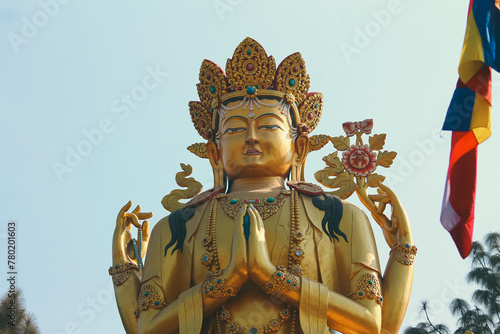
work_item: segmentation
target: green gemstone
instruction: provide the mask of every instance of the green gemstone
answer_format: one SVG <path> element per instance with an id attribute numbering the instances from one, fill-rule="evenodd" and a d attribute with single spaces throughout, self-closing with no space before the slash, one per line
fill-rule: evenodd
<path id="1" fill-rule="evenodd" d="M 214 94 L 216 90 L 214 86 L 210 86 L 210 91 L 213 95 Z"/>
<path id="2" fill-rule="evenodd" d="M 212 286 L 210 286 L 210 290 L 213 290 L 215 288 Z"/>
<path id="3" fill-rule="evenodd" d="M 146 291 L 144 294 L 146 296 L 150 295 L 148 294 L 150 293 Z"/>
<path id="4" fill-rule="evenodd" d="M 251 55 L 251 51 L 249 48 L 247 51 L 247 55 Z"/>
<path id="5" fill-rule="evenodd" d="M 278 272 L 277 275 L 278 277 L 282 276 L 281 272 Z"/>
<path id="6" fill-rule="evenodd" d="M 232 199 L 230 202 L 230 204 L 236 204 L 238 201 L 236 199 Z"/>
<path id="7" fill-rule="evenodd" d="M 159 302 L 157 301 L 156 300 L 155 305 L 159 305 Z"/>
<path id="8" fill-rule="evenodd" d="M 363 292 L 359 292 L 359 296 L 362 296 L 363 294 Z"/>
<path id="9" fill-rule="evenodd" d="M 221 283 L 221 280 L 219 279 L 218 278 L 217 283 Z"/>
<path id="10" fill-rule="evenodd" d="M 369 280 L 368 282 L 371 286 L 373 283 L 373 281 Z"/>
<path id="11" fill-rule="evenodd" d="M 295 86 L 296 82 L 295 79 L 291 78 L 288 83 L 290 84 L 288 85 L 292 87 Z"/>
<path id="12" fill-rule="evenodd" d="M 268 199 L 267 197 L 267 202 L 271 203 L 275 202 L 275 199 L 273 197 L 269 197 Z"/>
<path id="13" fill-rule="evenodd" d="M 291 282 L 291 280 L 286 280 L 288 281 L 286 282 L 290 284 Z"/>

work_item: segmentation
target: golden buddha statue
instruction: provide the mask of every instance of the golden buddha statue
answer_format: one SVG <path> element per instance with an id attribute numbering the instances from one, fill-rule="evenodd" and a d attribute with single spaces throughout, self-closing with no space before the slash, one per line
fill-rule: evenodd
<path id="1" fill-rule="evenodd" d="M 300 53 L 291 54 L 277 68 L 273 56 L 268 57 L 262 46 L 252 39 L 246 38 L 227 62 L 225 73 L 213 62 L 204 59 L 200 72 L 198 92 L 201 102 L 189 102 L 190 113 L 196 129 L 207 142 L 191 146 L 190 150 L 201 157 L 209 159 L 214 175 L 214 188 L 195 196 L 202 189 L 196 181 L 184 178 L 191 173 L 189 166 L 182 166 L 186 171 L 178 175 L 178 184 L 189 186 L 187 191 L 175 190 L 161 202 L 173 213 L 157 222 L 149 237 L 147 221 L 153 214 L 142 212 L 139 206 L 130 213 L 131 201 L 119 211 L 113 241 L 113 267 L 109 268 L 113 279 L 118 307 L 126 332 L 145 334 L 186 333 L 329 333 L 329 328 L 345 333 L 397 333 L 402 323 L 410 295 L 416 247 L 412 245 L 411 229 L 404 210 L 394 192 L 380 182 L 384 178 L 372 173 L 376 164 L 387 167 L 395 156 L 394 152 L 380 151 L 377 161 L 375 150 L 381 150 L 385 136 L 370 136 L 370 145 L 363 145 L 361 135 L 371 126 L 369 121 L 344 124 L 348 137 L 309 136 L 319 122 L 323 106 L 322 93 L 309 93 L 309 79 Z M 309 152 L 324 146 L 328 141 L 344 151 L 342 163 L 335 153 L 324 159 L 329 166 L 316 177 L 323 185 L 332 186 L 331 175 L 339 175 L 339 198 L 304 180 L 304 163 Z M 342 200 L 355 191 L 381 228 L 392 250 L 383 276 L 371 225 L 361 209 Z M 139 229 L 139 241 L 132 239 L 129 228 L 133 225 Z M 367 195 L 367 186 L 378 189 L 378 195 Z M 388 203 L 392 209 L 390 218 L 383 213 Z M 355 135 L 357 145 L 349 146 L 349 136 Z M 147 244 L 147 255 L 144 267 L 141 262 Z M 192 197 L 185 205 L 177 199 Z"/>

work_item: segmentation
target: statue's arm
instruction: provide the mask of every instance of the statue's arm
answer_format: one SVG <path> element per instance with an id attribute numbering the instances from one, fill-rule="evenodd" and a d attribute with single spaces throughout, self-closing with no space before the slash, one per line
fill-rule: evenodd
<path id="1" fill-rule="evenodd" d="M 412 285 L 414 269 L 413 260 L 414 254 L 401 252 L 394 248 L 387 263 L 383 278 L 383 286 L 384 310 L 382 327 L 390 333 L 398 333 L 404 318 L 409 301 Z M 399 225 L 397 239 L 398 244 L 404 247 L 413 245 L 413 240 L 410 226 L 407 218 L 403 221 L 399 220 Z"/>
<path id="2" fill-rule="evenodd" d="M 134 312 L 137 306 L 137 297 L 141 279 L 138 271 L 137 262 L 131 244 L 132 240 L 130 230 L 134 226 L 142 229 L 143 244 L 144 248 L 147 246 L 149 237 L 148 226 L 148 222 L 144 221 L 141 225 L 138 221 L 150 218 L 153 214 L 140 212 L 140 206 L 137 206 L 131 213 L 127 213 L 133 202 L 128 202 L 120 211 L 118 214 L 112 242 L 112 266 L 109 271 L 113 278 L 115 297 L 120 315 L 126 334 L 137 334 L 137 321 L 134 315 Z"/>
<path id="3" fill-rule="evenodd" d="M 131 270 L 130 277 L 125 282 L 120 285 L 115 285 L 114 287 L 115 297 L 119 313 L 126 333 L 129 334 L 137 334 L 137 320 L 135 317 L 134 313 L 137 307 L 137 300 L 140 284 L 140 277 L 137 270 Z M 126 263 L 126 259 L 117 259 L 113 261 L 113 266 L 114 266 Z"/>
<path id="4" fill-rule="evenodd" d="M 381 226 L 385 238 L 391 250 L 391 254 L 387 264 L 383 277 L 383 288 L 384 306 L 383 321 L 382 326 L 385 331 L 391 333 L 398 333 L 400 327 L 403 321 L 409 301 L 412 285 L 414 268 L 413 264 L 413 260 L 416 254 L 416 248 L 413 244 L 413 239 L 409 220 L 403 207 L 395 193 L 389 188 L 381 183 L 379 183 L 379 195 L 367 195 L 365 191 L 357 191 L 360 199 L 366 207 L 370 210 L 375 221 Z M 388 203 L 391 207 L 390 219 L 383 213 Z"/>

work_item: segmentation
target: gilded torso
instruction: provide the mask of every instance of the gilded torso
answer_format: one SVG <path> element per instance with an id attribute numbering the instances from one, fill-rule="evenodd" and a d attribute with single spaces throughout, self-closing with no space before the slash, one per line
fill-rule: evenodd
<path id="1" fill-rule="evenodd" d="M 170 249 L 165 256 L 157 257 L 164 254 L 164 249 L 171 237 L 170 227 L 167 219 L 161 220 L 153 230 L 143 282 L 152 278 L 161 286 L 166 297 L 167 304 L 177 299 L 179 294 L 190 287 L 203 282 L 208 272 L 215 272 L 217 259 L 221 269 L 226 268 L 230 260 L 233 226 L 234 221 L 228 204 L 232 197 L 221 195 L 196 207 L 194 216 L 186 223 L 186 233 L 182 253 L 178 250 L 172 254 Z M 347 235 L 347 241 L 331 239 L 323 232 L 321 223 L 324 213 L 312 204 L 312 197 L 300 193 L 298 197 L 299 229 L 303 236 L 300 246 L 304 255 L 300 263 L 301 271 L 300 275 L 327 285 L 330 290 L 346 295 L 349 280 L 362 266 L 380 272 L 375 246 L 370 244 L 370 238 L 353 252 L 351 248 L 352 240 L 356 238 L 356 233 L 364 233 L 367 227 L 371 231 L 369 225 L 365 226 L 355 216 L 365 216 L 360 209 L 348 203 L 343 204 L 344 212 L 339 228 Z M 205 320 L 202 333 L 216 333 L 218 327 L 224 333 L 230 323 L 235 322 L 249 333 L 249 328 L 256 327 L 261 332 L 274 319 L 280 319 L 280 313 L 287 310 L 286 305 L 280 300 L 265 293 L 260 287 L 249 281 L 243 287 L 235 298 L 231 298 L 225 305 L 225 316 L 231 315 L 231 320 L 224 320 L 219 310 L 219 322 L 215 315 Z M 268 251 L 273 264 L 289 267 L 291 202 L 290 191 L 284 193 L 286 197 L 275 211 L 263 220 L 265 226 Z M 291 317 L 280 326 L 278 333 L 290 333 L 293 326 L 296 333 L 302 333 L 298 320 Z M 207 236 L 215 234 L 215 243 L 207 247 Z M 160 266 L 162 270 L 149 268 L 153 266 Z M 215 217 L 212 211 L 216 204 Z M 241 198 L 235 206 L 241 205 Z M 359 257 L 359 254 L 370 254 Z M 363 249 L 369 249 L 368 253 Z"/>

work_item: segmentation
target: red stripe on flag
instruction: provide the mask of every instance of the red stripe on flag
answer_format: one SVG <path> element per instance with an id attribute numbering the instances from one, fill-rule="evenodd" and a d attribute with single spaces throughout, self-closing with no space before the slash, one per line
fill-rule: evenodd
<path id="1" fill-rule="evenodd" d="M 451 235 L 463 259 L 467 257 L 471 250 L 475 203 L 476 183 L 477 149 L 477 142 L 474 137 L 475 146 L 470 148 L 473 143 L 470 139 L 471 132 L 453 132 L 452 139 L 452 147 L 450 159 L 450 164 L 448 177 L 450 190 L 449 195 L 449 201 L 451 206 L 460 218 L 456 226 L 450 232 Z M 460 157 L 455 156 L 458 152 L 463 153 Z"/>
<path id="2" fill-rule="evenodd" d="M 461 158 L 467 153 L 477 147 L 478 143 L 476 137 L 472 131 L 464 132 L 456 131 L 452 131 L 452 141 L 449 164 L 448 175 L 450 175 L 450 171 L 457 161 Z"/>
<path id="3" fill-rule="evenodd" d="M 483 64 L 479 70 L 472 76 L 466 84 L 467 87 L 483 96 L 488 100 L 491 106 L 492 92 L 491 68 L 485 64 Z"/>

